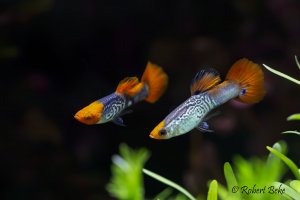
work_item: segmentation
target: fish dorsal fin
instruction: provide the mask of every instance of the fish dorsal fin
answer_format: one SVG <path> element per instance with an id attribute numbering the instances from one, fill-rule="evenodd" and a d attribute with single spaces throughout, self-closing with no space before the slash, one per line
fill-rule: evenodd
<path id="1" fill-rule="evenodd" d="M 116 90 L 117 93 L 127 93 L 127 91 L 129 91 L 139 84 L 139 81 L 137 77 L 127 77 L 125 78 L 119 82 L 119 83 Z"/>
<path id="2" fill-rule="evenodd" d="M 198 72 L 192 81 L 190 88 L 192 96 L 194 94 L 205 92 L 215 86 L 220 82 L 221 82 L 221 79 L 218 72 L 214 69 L 210 68 L 206 69 L 204 69 Z"/>

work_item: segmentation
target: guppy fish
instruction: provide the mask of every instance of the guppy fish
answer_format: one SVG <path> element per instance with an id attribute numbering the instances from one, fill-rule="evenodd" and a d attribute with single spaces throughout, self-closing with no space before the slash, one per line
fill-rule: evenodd
<path id="1" fill-rule="evenodd" d="M 166 89 L 168 82 L 168 77 L 166 73 L 157 65 L 148 62 L 145 70 L 142 77 L 140 82 L 137 77 L 127 77 L 120 81 L 115 92 L 111 94 L 93 102 L 87 106 L 77 112 L 74 117 L 79 121 L 83 123 L 88 125 L 105 123 L 111 121 L 118 125 L 124 126 L 123 120 L 121 116 L 129 112 L 127 108 L 136 103 L 144 100 L 150 103 L 154 103 L 159 99 Z"/>
<path id="2" fill-rule="evenodd" d="M 217 71 L 213 69 L 202 70 L 196 74 L 195 78 L 192 81 L 190 88 L 192 96 L 180 105 L 174 110 L 162 121 L 154 128 L 150 134 L 150 137 L 156 139 L 167 139 L 184 134 L 195 128 L 204 132 L 211 132 L 211 131 L 207 122 L 208 118 L 210 118 L 208 114 L 215 108 L 223 104 L 232 99 L 236 98 L 240 101 L 246 103 L 255 103 L 260 101 L 263 97 L 265 93 L 264 84 L 264 77 L 263 72 L 259 65 L 252 62 L 245 58 L 243 58 L 235 62 L 230 69 L 225 79 L 222 83 L 219 75 Z"/>

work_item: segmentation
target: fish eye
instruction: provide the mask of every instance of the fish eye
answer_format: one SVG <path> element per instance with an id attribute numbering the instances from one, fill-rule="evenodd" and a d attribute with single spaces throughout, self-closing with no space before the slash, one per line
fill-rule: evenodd
<path id="1" fill-rule="evenodd" d="M 85 116 L 84 119 L 87 120 L 91 120 L 93 118 L 90 116 Z"/>
<path id="2" fill-rule="evenodd" d="M 167 135 L 167 131 L 165 129 L 161 129 L 159 132 L 159 135 L 162 136 L 166 136 Z"/>

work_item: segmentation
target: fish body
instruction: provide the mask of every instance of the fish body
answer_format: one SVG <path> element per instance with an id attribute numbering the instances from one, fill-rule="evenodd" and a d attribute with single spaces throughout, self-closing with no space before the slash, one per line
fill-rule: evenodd
<path id="1" fill-rule="evenodd" d="M 205 117 L 210 111 L 216 107 L 217 107 L 217 104 L 211 96 L 206 92 L 207 93 L 202 93 L 197 95 L 193 95 L 184 102 L 174 110 L 166 117 L 164 121 L 165 123 L 164 129 L 168 132 L 172 134 L 171 137 L 177 136 L 185 133 L 188 132 L 196 127 Z"/>
<path id="2" fill-rule="evenodd" d="M 156 139 L 167 139 L 184 134 L 195 128 L 204 131 L 211 132 L 206 121 L 210 112 L 221 105 L 232 99 L 237 98 L 241 101 L 247 103 L 254 103 L 260 101 L 264 95 L 263 78 L 262 71 L 258 65 L 246 59 L 241 59 L 236 62 L 229 71 L 225 81 L 221 82 L 218 72 L 212 69 L 203 70 L 198 73 L 193 80 L 191 86 L 191 96 L 174 110 L 162 121 L 156 126 L 150 134 L 150 137 Z"/>
<path id="3" fill-rule="evenodd" d="M 164 92 L 167 86 L 168 81 L 168 77 L 161 67 L 158 66 L 149 62 L 148 63 L 140 82 L 137 77 L 127 77 L 120 81 L 117 88 L 115 92 L 98 100 L 93 102 L 87 106 L 77 112 L 74 117 L 79 121 L 83 123 L 88 125 L 105 123 L 111 121 L 119 125 L 124 126 L 123 119 L 120 117 L 128 112 L 127 108 L 139 102 L 144 100 L 148 102 L 153 103 L 157 101 L 161 96 Z"/>
<path id="4" fill-rule="evenodd" d="M 109 95 L 98 100 L 98 102 L 104 105 L 104 107 L 100 120 L 97 121 L 97 124 L 105 123 L 111 121 L 121 114 L 123 110 L 130 106 L 130 100 L 123 95 L 121 94 L 113 93 Z"/>

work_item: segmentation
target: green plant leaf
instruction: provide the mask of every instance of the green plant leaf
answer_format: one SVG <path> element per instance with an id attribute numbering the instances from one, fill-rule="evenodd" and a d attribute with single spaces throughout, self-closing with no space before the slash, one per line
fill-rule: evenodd
<path id="1" fill-rule="evenodd" d="M 112 158 L 113 164 L 111 168 L 112 173 L 112 177 L 110 181 L 107 186 L 107 190 L 108 190 L 111 196 L 115 197 L 120 200 L 139 200 L 144 199 L 144 189 L 142 169 L 145 163 L 148 159 L 150 154 L 146 149 L 133 150 L 124 144 L 120 144 L 120 155 L 114 155 Z"/>
<path id="2" fill-rule="evenodd" d="M 300 181 L 296 180 L 294 180 L 290 182 L 290 186 L 300 194 Z"/>
<path id="3" fill-rule="evenodd" d="M 276 142 L 272 147 L 274 149 L 283 154 L 286 154 L 287 150 L 287 146 L 285 142 L 283 141 L 278 141 L 280 142 Z M 270 152 L 270 154 L 269 154 L 267 162 L 270 163 L 268 162 L 273 162 L 275 159 L 277 162 L 281 160 L 276 156 L 274 155 Z"/>
<path id="4" fill-rule="evenodd" d="M 295 57 L 295 61 L 300 71 L 300 64 L 298 60 L 296 54 Z"/>
<path id="5" fill-rule="evenodd" d="M 145 174 L 165 184 L 177 190 L 186 196 L 191 200 L 196 200 L 196 198 L 192 195 L 185 189 L 179 185 L 174 182 L 163 177 L 151 171 L 144 168 L 143 171 Z"/>
<path id="6" fill-rule="evenodd" d="M 296 120 L 300 120 L 300 113 L 298 113 L 296 114 L 290 115 L 287 119 L 287 121 Z"/>
<path id="7" fill-rule="evenodd" d="M 300 176 L 297 165 L 290 159 L 283 154 L 276 150 L 268 146 L 267 145 L 267 149 L 272 153 L 281 159 L 290 169 L 294 174 L 297 179 L 300 180 Z"/>
<path id="8" fill-rule="evenodd" d="M 279 76 L 295 83 L 299 85 L 300 85 L 300 81 L 292 77 L 285 74 L 270 67 L 264 64 L 263 65 L 266 69 Z"/>
<path id="9" fill-rule="evenodd" d="M 161 192 L 157 195 L 156 196 L 154 199 L 155 200 L 163 200 L 168 198 L 166 197 L 169 197 L 172 193 L 172 189 L 171 188 L 167 188 Z"/>
<path id="10" fill-rule="evenodd" d="M 218 182 L 215 180 L 213 180 L 210 184 L 208 194 L 207 200 L 217 200 L 218 198 Z"/>
<path id="11" fill-rule="evenodd" d="M 224 172 L 225 178 L 227 183 L 228 191 L 231 191 L 231 188 L 235 187 L 233 186 L 238 186 L 236 178 L 234 174 L 231 166 L 229 162 L 226 162 L 224 165 Z"/>
<path id="12" fill-rule="evenodd" d="M 276 187 L 274 188 L 279 188 L 279 187 L 283 189 L 284 189 L 284 195 L 287 195 L 295 200 L 299 200 L 300 198 L 300 194 L 292 188 L 285 184 L 280 182 L 275 182 L 272 184 Z"/>
<path id="13" fill-rule="evenodd" d="M 295 134 L 300 135 L 300 132 L 296 131 L 285 131 L 281 133 L 284 134 Z"/>
<path id="14" fill-rule="evenodd" d="M 220 184 L 218 184 L 218 194 L 220 198 L 220 199 L 225 200 L 229 199 L 228 196 L 229 198 L 230 194 L 226 188 L 224 188 L 226 187 Z"/>
<path id="15" fill-rule="evenodd" d="M 270 152 L 268 156 L 266 164 L 274 170 L 274 167 L 279 167 L 282 162 L 280 158 L 279 158 L 275 155 Z M 283 141 L 279 141 L 281 142 L 277 142 L 271 147 L 274 149 L 279 152 L 283 154 L 286 154 L 287 150 L 287 146 L 285 142 Z"/>

